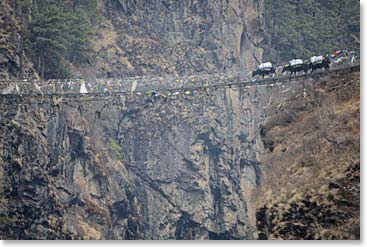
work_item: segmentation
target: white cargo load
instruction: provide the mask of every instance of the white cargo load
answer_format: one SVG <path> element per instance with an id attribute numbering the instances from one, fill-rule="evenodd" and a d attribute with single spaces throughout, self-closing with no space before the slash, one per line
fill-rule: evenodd
<path id="1" fill-rule="evenodd" d="M 311 59 L 311 63 L 316 63 L 320 62 L 324 59 L 323 56 L 315 56 L 311 57 L 310 61 Z"/>
<path id="2" fill-rule="evenodd" d="M 262 70 L 267 69 L 271 69 L 272 68 L 272 64 L 269 62 L 265 62 L 267 63 L 263 63 L 258 66 L 258 69 Z"/>
<path id="3" fill-rule="evenodd" d="M 294 59 L 289 62 L 291 66 L 302 65 L 303 65 L 303 60 L 299 59 Z"/>

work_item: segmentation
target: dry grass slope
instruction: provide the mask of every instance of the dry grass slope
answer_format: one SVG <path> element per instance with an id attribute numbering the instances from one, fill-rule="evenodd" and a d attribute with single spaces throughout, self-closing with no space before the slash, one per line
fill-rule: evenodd
<path id="1" fill-rule="evenodd" d="M 264 176 L 264 183 L 260 191 L 257 204 L 257 222 L 260 239 L 360 239 L 360 233 L 360 192 L 360 102 L 359 85 L 360 81 L 359 72 L 353 72 L 329 79 L 316 87 L 313 93 L 305 98 L 300 94 L 288 100 L 283 108 L 276 114 L 268 118 L 262 130 L 262 137 L 264 145 L 268 149 L 262 156 Z"/>

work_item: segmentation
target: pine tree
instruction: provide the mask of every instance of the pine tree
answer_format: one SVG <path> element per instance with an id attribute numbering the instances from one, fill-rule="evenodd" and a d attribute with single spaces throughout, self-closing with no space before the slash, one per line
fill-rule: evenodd
<path id="1" fill-rule="evenodd" d="M 67 23 L 68 21 L 67 17 L 63 11 L 60 11 L 60 8 L 55 5 L 48 5 L 42 12 L 38 12 L 34 17 L 31 23 L 31 25 L 28 43 L 28 49 L 33 58 L 33 61 L 36 62 L 36 69 L 42 78 L 48 78 L 53 76 L 58 77 L 63 77 L 67 76 L 67 70 L 62 63 L 63 57 L 67 49 L 67 39 L 68 27 Z"/>
<path id="2" fill-rule="evenodd" d="M 77 10 L 74 15 L 70 15 L 70 25 L 71 29 L 69 31 L 69 45 L 68 49 L 69 53 L 69 61 L 74 64 L 75 63 L 80 64 L 85 62 L 89 62 L 91 59 L 91 54 L 93 54 L 92 44 L 91 42 L 92 28 L 89 20 L 85 12 L 81 10 Z"/>
<path id="3" fill-rule="evenodd" d="M 76 0 L 71 4 L 66 4 L 62 1 L 55 1 L 54 4 L 49 4 L 41 0 L 34 0 L 32 20 L 29 25 L 29 31 L 25 34 L 27 38 L 26 47 L 28 53 L 32 59 L 37 71 L 42 78 L 64 78 L 69 76 L 69 70 L 70 64 L 80 65 L 84 63 L 88 63 L 93 60 L 92 33 L 92 25 L 88 13 L 94 13 L 95 10 L 90 9 L 96 4 L 96 0 Z"/>

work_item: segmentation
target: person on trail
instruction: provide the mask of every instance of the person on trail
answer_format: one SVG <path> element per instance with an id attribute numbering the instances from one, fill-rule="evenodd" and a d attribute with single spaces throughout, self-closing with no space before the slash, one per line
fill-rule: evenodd
<path id="1" fill-rule="evenodd" d="M 350 59 L 350 63 L 353 64 L 355 61 L 355 52 L 354 51 L 350 51 L 349 54 Z"/>
<path id="2" fill-rule="evenodd" d="M 340 53 L 340 50 L 334 50 L 333 52 L 333 56 L 336 57 L 338 57 Z"/>

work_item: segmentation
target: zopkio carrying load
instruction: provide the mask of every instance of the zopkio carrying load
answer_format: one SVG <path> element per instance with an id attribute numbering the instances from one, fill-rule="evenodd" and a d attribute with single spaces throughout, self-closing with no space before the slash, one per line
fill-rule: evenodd
<path id="1" fill-rule="evenodd" d="M 303 60 L 299 59 L 294 59 L 289 62 L 291 66 L 294 66 L 303 65 Z"/>
<path id="2" fill-rule="evenodd" d="M 310 58 L 311 62 L 311 63 L 316 64 L 317 63 L 321 63 L 323 61 L 324 57 L 322 56 L 314 56 Z"/>
<path id="3" fill-rule="evenodd" d="M 261 70 L 270 70 L 272 67 L 272 63 L 268 62 L 264 63 L 263 63 L 258 66 L 258 69 Z"/>

